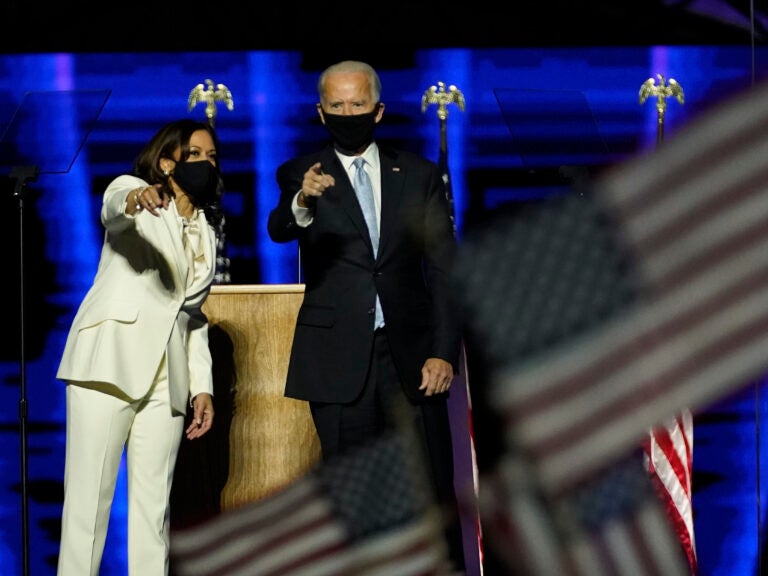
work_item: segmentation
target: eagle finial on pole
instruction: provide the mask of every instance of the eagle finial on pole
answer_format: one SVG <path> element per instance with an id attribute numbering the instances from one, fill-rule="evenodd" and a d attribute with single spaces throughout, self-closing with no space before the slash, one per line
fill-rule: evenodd
<path id="1" fill-rule="evenodd" d="M 234 104 L 230 90 L 225 85 L 220 83 L 215 85 L 211 79 L 205 79 L 206 88 L 202 83 L 196 85 L 191 91 L 188 98 L 188 110 L 191 111 L 199 102 L 205 102 L 205 113 L 209 124 L 213 127 L 217 110 L 216 103 L 223 102 L 230 111 L 234 109 Z"/>
<path id="2" fill-rule="evenodd" d="M 684 93 L 682 88 L 676 80 L 670 78 L 668 84 L 662 74 L 657 74 L 658 86 L 652 77 L 647 79 L 641 86 L 639 93 L 639 100 L 640 104 L 644 103 L 648 97 L 656 96 L 657 122 L 657 143 L 663 142 L 664 119 L 666 108 L 666 101 L 668 97 L 675 97 L 681 105 L 684 103 Z"/>
<path id="3" fill-rule="evenodd" d="M 431 87 L 423 94 L 421 110 L 423 114 L 429 105 L 433 104 L 437 104 L 438 108 L 437 113 L 440 120 L 444 121 L 448 116 L 447 106 L 452 103 L 457 104 L 460 110 L 464 111 L 465 101 L 462 92 L 454 85 L 449 85 L 447 92 L 445 82 L 439 82 Z"/>
<path id="4" fill-rule="evenodd" d="M 446 122 L 448 114 L 447 106 L 453 103 L 457 105 L 460 111 L 464 111 L 465 105 L 465 100 L 461 91 L 454 85 L 449 85 L 447 91 L 445 82 L 439 82 L 425 91 L 422 97 L 421 108 L 423 114 L 429 105 L 433 104 L 437 104 L 437 115 L 440 121 L 441 133 L 440 149 L 442 153 L 447 153 L 447 135 Z"/>

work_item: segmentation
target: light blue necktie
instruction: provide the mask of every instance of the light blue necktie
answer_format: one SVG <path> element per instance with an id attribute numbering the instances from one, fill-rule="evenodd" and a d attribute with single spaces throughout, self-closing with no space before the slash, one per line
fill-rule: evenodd
<path id="1" fill-rule="evenodd" d="M 354 165 L 356 169 L 353 185 L 366 222 L 373 247 L 375 257 L 377 253 L 379 236 L 372 185 L 369 177 L 366 172 L 364 167 L 366 162 L 364 158 L 359 157 L 354 160 Z"/>
<path id="2" fill-rule="evenodd" d="M 358 157 L 354 160 L 354 164 L 356 171 L 354 177 L 353 185 L 367 225 L 373 249 L 374 257 L 376 257 L 378 248 L 379 236 L 372 185 L 369 177 L 364 168 L 366 161 L 363 157 Z M 383 327 L 383 315 L 378 294 L 376 300 L 376 313 L 375 328 Z"/>

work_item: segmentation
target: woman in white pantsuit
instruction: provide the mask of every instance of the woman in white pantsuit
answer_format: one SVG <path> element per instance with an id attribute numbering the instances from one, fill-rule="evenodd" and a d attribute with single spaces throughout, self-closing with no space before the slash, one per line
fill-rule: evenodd
<path id="1" fill-rule="evenodd" d="M 215 227 L 222 187 L 216 154 L 217 136 L 209 125 L 188 119 L 168 123 L 156 133 L 138 156 L 132 174 L 115 178 L 104 191 L 101 221 L 106 230 L 97 274 L 72 323 L 57 375 L 66 384 L 67 424 L 62 529 L 58 568 L 59 576 L 98 576 L 121 457 L 126 450 L 128 490 L 128 569 L 132 576 L 159 576 L 169 573 L 169 503 L 175 463 L 183 432 L 189 440 L 198 438 L 210 430 L 213 420 L 211 355 L 208 346 L 208 322 L 201 310 L 214 278 L 216 255 Z M 183 429 L 188 404 L 194 412 L 190 425 Z"/>

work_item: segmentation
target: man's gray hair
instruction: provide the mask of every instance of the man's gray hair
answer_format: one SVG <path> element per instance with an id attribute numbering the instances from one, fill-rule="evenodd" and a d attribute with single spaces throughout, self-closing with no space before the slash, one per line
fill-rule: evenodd
<path id="1" fill-rule="evenodd" d="M 351 60 L 347 60 L 332 65 L 325 69 L 321 74 L 318 81 L 317 88 L 318 94 L 322 101 L 325 83 L 328 76 L 337 73 L 365 73 L 369 78 L 369 82 L 371 89 L 371 96 L 374 103 L 378 103 L 381 95 L 381 82 L 377 73 L 373 67 L 364 62 Z"/>

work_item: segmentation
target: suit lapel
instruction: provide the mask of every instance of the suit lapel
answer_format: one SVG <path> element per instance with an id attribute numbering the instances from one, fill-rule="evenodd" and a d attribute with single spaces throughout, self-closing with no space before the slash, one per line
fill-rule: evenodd
<path id="1" fill-rule="evenodd" d="M 144 236 L 160 249 L 166 256 L 170 267 L 177 275 L 176 281 L 181 285 L 186 276 L 187 270 L 186 258 L 181 240 L 181 223 L 178 218 L 178 214 L 174 202 L 170 202 L 168 209 L 159 211 L 159 217 L 143 214 L 137 216 L 136 225 Z"/>
<path id="2" fill-rule="evenodd" d="M 392 231 L 392 227 L 396 222 L 395 215 L 403 194 L 404 175 L 395 157 L 379 148 L 381 181 L 381 211 L 378 254 L 380 256 Z M 337 203 L 348 215 L 359 233 L 366 241 L 373 253 L 367 226 L 353 187 L 346 170 L 331 147 L 321 157 L 321 163 L 329 173 L 334 177 L 336 184 L 332 191 L 327 192 L 327 200 Z"/>
<path id="3" fill-rule="evenodd" d="M 331 147 L 323 160 L 321 161 L 323 165 L 334 178 L 336 183 L 332 190 L 326 192 L 327 200 L 337 203 L 347 214 L 360 235 L 364 238 L 367 243 L 372 255 L 373 251 L 369 233 L 362 210 L 357 199 L 354 189 L 347 173 L 343 165 Z"/>
<path id="4" fill-rule="evenodd" d="M 183 242 L 183 225 L 181 221 L 174 201 L 170 201 L 168 210 L 164 213 L 165 230 L 168 235 L 169 243 L 173 246 L 174 252 L 174 260 L 183 286 L 186 286 L 186 279 L 189 272 L 189 268 Z"/>

